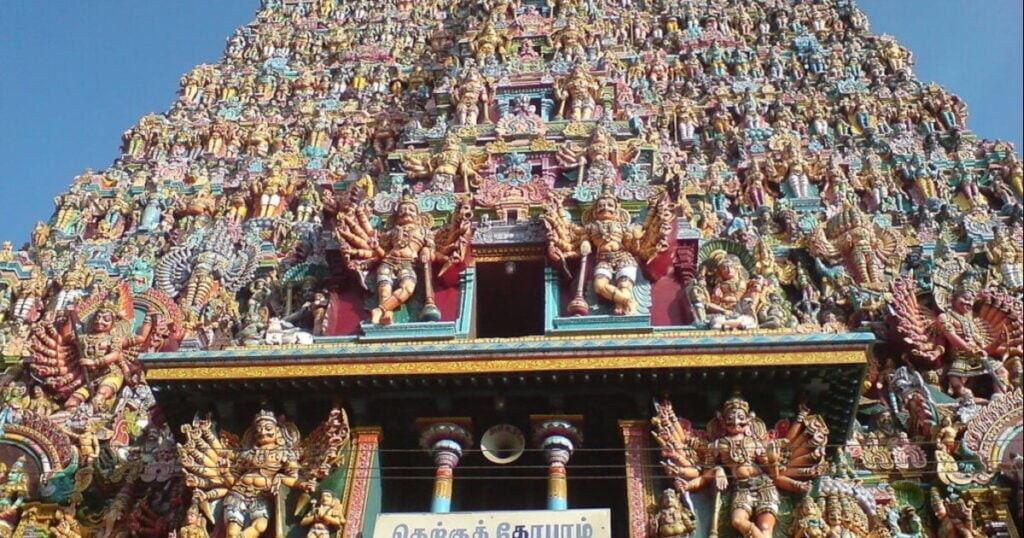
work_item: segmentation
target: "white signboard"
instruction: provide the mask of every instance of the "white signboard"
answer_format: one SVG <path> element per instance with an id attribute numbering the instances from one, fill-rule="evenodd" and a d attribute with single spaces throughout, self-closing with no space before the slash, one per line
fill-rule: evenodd
<path id="1" fill-rule="evenodd" d="M 441 514 L 427 513 L 395 513 L 378 515 L 372 538 L 611 538 L 609 509 L 588 510 L 462 512 Z"/>

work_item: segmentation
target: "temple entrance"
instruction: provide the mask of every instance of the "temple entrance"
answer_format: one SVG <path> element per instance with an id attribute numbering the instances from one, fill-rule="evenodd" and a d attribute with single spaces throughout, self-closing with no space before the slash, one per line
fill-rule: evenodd
<path id="1" fill-rule="evenodd" d="M 515 261 L 517 262 L 477 263 L 476 268 L 477 281 L 476 310 L 476 338 L 535 336 L 544 334 L 544 269 L 545 265 L 543 261 Z"/>

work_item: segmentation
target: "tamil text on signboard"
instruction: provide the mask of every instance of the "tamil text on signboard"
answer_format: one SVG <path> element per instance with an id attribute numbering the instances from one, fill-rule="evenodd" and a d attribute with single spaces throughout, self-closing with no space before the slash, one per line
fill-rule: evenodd
<path id="1" fill-rule="evenodd" d="M 469 512 L 440 514 L 422 513 L 381 514 L 376 521 L 373 538 L 611 538 L 610 527 L 610 511 L 606 509 L 594 510 Z"/>

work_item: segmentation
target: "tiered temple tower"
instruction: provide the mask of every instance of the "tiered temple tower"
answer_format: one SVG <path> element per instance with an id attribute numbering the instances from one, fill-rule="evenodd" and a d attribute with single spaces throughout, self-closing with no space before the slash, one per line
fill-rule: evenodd
<path id="1" fill-rule="evenodd" d="M 290 537 L 573 538 L 720 536 L 1019 536 L 1022 468 L 1022 164 L 1010 143 L 981 139 L 968 129 L 967 107 L 957 96 L 914 77 L 912 55 L 890 36 L 872 34 L 864 14 L 849 0 L 265 0 L 254 20 L 230 36 L 223 60 L 185 73 L 177 99 L 166 113 L 147 115 L 124 133 L 121 157 L 107 170 L 78 175 L 24 247 L 0 249 L 0 325 L 4 363 L 0 412 L 0 536 Z"/>

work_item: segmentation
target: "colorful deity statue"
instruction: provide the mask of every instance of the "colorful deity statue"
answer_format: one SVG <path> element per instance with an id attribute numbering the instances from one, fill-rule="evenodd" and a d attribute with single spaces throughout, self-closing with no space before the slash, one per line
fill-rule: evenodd
<path id="1" fill-rule="evenodd" d="M 226 201 L 226 207 L 221 208 L 223 216 L 236 224 L 242 224 L 246 219 L 249 213 L 248 202 L 246 194 L 241 191 L 237 191 L 229 196 Z"/>
<path id="2" fill-rule="evenodd" d="M 139 202 L 142 208 L 138 221 L 138 230 L 144 232 L 151 232 L 157 230 L 163 221 L 163 211 L 168 204 L 168 200 L 161 192 L 151 191 L 146 194 Z"/>
<path id="3" fill-rule="evenodd" d="M 588 30 L 587 25 L 584 19 L 580 17 L 574 17 L 566 21 L 566 25 L 549 35 L 549 42 L 557 52 L 561 53 L 566 60 L 573 61 L 579 61 L 585 59 L 587 53 L 586 50 L 590 45 L 592 39 Z"/>
<path id="4" fill-rule="evenodd" d="M 84 257 L 77 257 L 68 270 L 62 274 L 56 279 L 60 289 L 55 298 L 54 310 L 60 311 L 77 302 L 85 295 L 87 290 L 92 283 L 94 278 L 93 271 L 85 265 Z"/>
<path id="5" fill-rule="evenodd" d="M 258 156 L 266 156 L 269 152 L 273 138 L 270 123 L 259 123 L 247 132 L 244 144 L 245 151 L 251 155 Z"/>
<path id="6" fill-rule="evenodd" d="M 548 232 L 548 257 L 556 266 L 565 267 L 567 258 L 581 258 L 580 283 L 585 279 L 588 271 L 587 262 L 593 255 L 592 288 L 601 298 L 612 303 L 615 315 L 629 315 L 637 313 L 638 305 L 633 293 L 640 267 L 668 248 L 669 237 L 675 218 L 675 208 L 665 192 L 658 193 L 648 201 L 647 217 L 643 224 L 632 224 L 630 214 L 624 210 L 610 190 L 605 189 L 584 214 L 581 225 L 571 222 L 557 194 L 552 193 L 546 205 L 543 219 Z M 570 306 L 570 312 L 579 315 L 586 314 L 586 305 L 580 303 L 582 286 Z"/>
<path id="7" fill-rule="evenodd" d="M 177 200 L 174 215 L 182 220 L 178 226 L 185 231 L 197 230 L 208 224 L 217 211 L 218 202 L 208 185 L 200 187 L 194 196 L 188 198 L 182 197 Z"/>
<path id="8" fill-rule="evenodd" d="M 26 468 L 26 456 L 23 455 L 18 457 L 10 467 L 0 474 L 3 474 L 3 482 L 0 486 L 0 511 L 6 511 L 12 508 L 16 508 L 23 502 L 28 499 L 29 493 L 29 474 Z"/>
<path id="9" fill-rule="evenodd" d="M 360 340 L 433 338 L 455 329 L 455 347 L 484 330 L 491 305 L 463 294 L 489 290 L 489 268 L 457 278 L 473 261 L 474 240 L 492 262 L 516 262 L 540 241 L 569 288 L 543 299 L 585 319 L 553 321 L 552 334 L 608 324 L 667 337 L 692 329 L 765 331 L 730 337 L 743 347 L 767 340 L 853 343 L 871 331 L 877 339 L 864 392 L 849 399 L 830 377 L 824 405 L 842 428 L 858 409 L 847 472 L 874 474 L 868 486 L 832 478 L 802 497 L 808 479 L 819 473 L 823 428 L 806 412 L 768 432 L 741 400 L 729 400 L 707 435 L 692 435 L 668 413 L 657 422 L 674 486 L 641 516 L 651 537 L 703 534 L 707 496 L 687 492 L 724 483 L 734 491 L 715 504 L 744 536 L 864 537 L 999 534 L 994 496 L 1017 482 L 979 466 L 996 453 L 967 447 L 971 435 L 1022 383 L 1022 215 L 1024 167 L 1014 146 L 970 131 L 964 101 L 940 86 L 916 80 L 911 53 L 889 36 L 872 35 L 864 13 L 849 1 L 431 0 L 264 0 L 255 19 L 231 35 L 221 62 L 196 67 L 181 78 L 179 96 L 167 112 L 147 115 L 122 134 L 121 154 L 111 166 L 78 175 L 25 246 L 0 240 L 0 344 L 8 363 L 0 384 L 0 428 L 11 443 L 29 426 L 54 438 L 24 436 L 44 450 L 37 502 L 0 483 L 0 538 L 46 533 L 58 536 L 207 536 L 310 535 L 320 538 L 359 531 L 360 514 L 343 514 L 338 498 L 360 490 L 331 480 L 287 498 L 287 484 L 306 490 L 335 462 L 309 468 L 315 442 L 297 444 L 291 427 L 264 415 L 244 440 L 198 424 L 183 442 L 186 478 L 199 492 L 191 500 L 159 478 L 179 470 L 167 426 L 182 415 L 144 400 L 143 360 L 186 369 L 156 353 L 178 348 L 196 362 L 226 346 L 311 345 L 322 337 Z M 911 483 L 958 483 L 959 498 L 929 505 Z M 260 355 L 259 349 L 226 352 L 233 364 Z M 61 473 L 59 460 L 77 453 L 77 474 Z M 442 319 L 447 323 L 384 328 L 371 325 Z M 788 389 L 767 386 L 758 399 L 785 398 Z M 8 465 L 17 457 L 9 442 L 0 451 Z M 267 393 L 274 404 L 288 404 L 287 394 Z M 788 505 L 793 522 L 775 523 Z M 885 487 L 880 472 L 901 483 Z M 268 355 L 299 353 L 279 346 Z"/>
<path id="10" fill-rule="evenodd" d="M 919 304 L 913 290 L 913 281 L 906 278 L 897 280 L 892 284 L 894 318 L 898 332 L 910 346 L 915 359 L 930 368 L 945 367 L 951 394 L 958 396 L 966 389 L 968 381 L 979 376 L 989 377 L 994 385 L 993 390 L 998 393 L 1008 389 L 1002 381 L 1008 378 L 1001 362 L 1006 358 L 1022 355 L 1018 344 L 1013 341 L 1021 331 L 1020 306 L 998 291 L 989 290 L 980 295 L 984 300 L 979 301 L 980 284 L 972 274 L 958 273 L 959 263 L 948 262 L 937 268 L 935 298 L 941 313 L 937 315 Z"/>
<path id="11" fill-rule="evenodd" d="M 661 538 L 683 538 L 689 535 L 698 528 L 691 508 L 683 505 L 678 492 L 674 489 L 670 488 L 664 491 L 660 497 L 654 521 L 655 529 L 654 537 Z"/>
<path id="12" fill-rule="evenodd" d="M 23 504 L 29 500 L 29 476 L 25 466 L 25 456 L 20 456 L 8 469 L 6 465 L 0 463 L 0 488 L 0 536 L 7 538 L 13 535 L 19 519 L 19 515 Z"/>
<path id="13" fill-rule="evenodd" d="M 937 488 L 933 488 L 931 492 L 931 507 L 939 524 L 936 534 L 937 538 L 980 538 L 986 536 L 985 532 L 978 528 L 974 519 L 974 508 L 973 503 L 967 501 L 961 497 L 955 495 L 948 499 L 942 497 Z"/>
<path id="14" fill-rule="evenodd" d="M 868 160 L 862 170 L 860 182 L 863 189 L 869 191 L 874 208 L 878 210 L 893 207 L 898 208 L 902 207 L 902 191 L 894 182 L 891 174 L 882 171 L 872 160 Z"/>
<path id="15" fill-rule="evenodd" d="M 41 248 L 46 245 L 47 241 L 49 240 L 52 229 L 46 222 L 38 221 L 32 231 L 32 238 L 31 245 L 36 248 Z"/>
<path id="16" fill-rule="evenodd" d="M 902 172 L 904 178 L 911 182 L 918 197 L 922 202 L 929 203 L 940 198 L 939 185 L 937 181 L 937 172 L 922 161 L 919 156 L 915 155 L 913 159 L 903 167 Z"/>
<path id="17" fill-rule="evenodd" d="M 49 531 L 52 535 L 58 538 L 82 538 L 83 534 L 81 526 L 77 519 L 74 506 L 62 506 L 58 507 L 54 515 L 54 519 Z"/>
<path id="18" fill-rule="evenodd" d="M 709 425 L 707 442 L 678 419 L 668 401 L 656 405 L 657 417 L 652 420 L 655 438 L 662 450 L 664 471 L 675 480 L 676 488 L 682 491 L 694 491 L 709 486 L 720 492 L 732 486 L 732 498 L 730 508 L 732 526 L 742 536 L 771 537 L 779 514 L 780 506 L 779 489 L 801 495 L 811 490 L 811 480 L 823 474 L 827 467 L 824 458 L 829 431 L 823 419 L 803 407 L 779 439 L 769 437 L 764 423 L 751 412 L 749 404 L 738 396 L 733 396 L 724 403 L 721 411 Z M 717 535 L 717 521 L 711 521 L 712 528 Z"/>
<path id="19" fill-rule="evenodd" d="M 482 29 L 472 38 L 470 46 L 476 61 L 479 65 L 485 65 L 489 60 L 505 58 L 508 54 L 510 41 L 507 35 L 503 31 L 499 31 L 493 22 L 489 21 L 484 24 Z"/>
<path id="20" fill-rule="evenodd" d="M 1024 201 L 1024 164 L 1016 154 L 1011 152 L 1007 158 L 1005 164 L 1000 166 L 1002 173 L 1002 181 L 995 181 L 993 187 L 994 190 L 1001 195 L 1005 203 L 1010 205 Z"/>
<path id="21" fill-rule="evenodd" d="M 902 236 L 890 228 L 869 220 L 868 216 L 851 202 L 847 201 L 843 203 L 842 210 L 830 219 L 824 227 L 816 227 L 808 241 L 808 248 L 812 255 L 828 260 L 839 260 L 850 267 L 854 281 L 861 286 L 876 289 L 884 287 L 886 280 L 886 272 L 898 267 L 907 249 Z"/>
<path id="22" fill-rule="evenodd" d="M 68 191 L 57 196 L 54 200 L 57 210 L 56 214 L 53 220 L 53 229 L 67 235 L 73 235 L 79 232 L 84 220 L 84 216 L 89 209 L 88 196 L 81 189 L 80 184 L 76 183 L 70 187 Z M 87 169 L 86 173 L 90 174 L 92 170 Z"/>
<path id="23" fill-rule="evenodd" d="M 818 167 L 807 161 L 800 155 L 798 149 L 791 149 L 786 152 L 785 165 L 780 167 L 776 167 L 770 163 L 769 173 L 775 177 L 777 182 L 781 182 L 787 186 L 790 196 L 797 198 L 807 198 L 812 196 L 811 186 L 817 181 Z"/>
<path id="24" fill-rule="evenodd" d="M 735 198 L 741 187 L 736 177 L 729 174 L 729 167 L 720 158 L 716 158 L 707 168 L 700 183 L 705 192 L 705 198 L 716 213 L 723 215 L 728 215 L 728 207 L 731 199 Z"/>
<path id="25" fill-rule="evenodd" d="M 584 121 L 593 119 L 597 108 L 597 104 L 603 86 L 591 75 L 587 64 L 577 64 L 572 69 L 568 76 L 556 85 L 556 96 L 560 99 L 559 112 L 559 117 L 574 121 Z"/>
<path id="26" fill-rule="evenodd" d="M 984 319 L 975 315 L 976 294 L 979 290 L 977 285 L 967 282 L 960 285 L 951 296 L 949 309 L 938 316 L 936 326 L 937 332 L 948 344 L 952 360 L 948 372 L 951 391 L 955 394 L 959 393 L 965 382 L 964 378 L 991 373 L 986 371 L 998 367 L 986 362 L 990 356 L 1000 357 L 1005 350 L 1005 343 L 1001 343 L 999 339 L 987 336 Z M 993 347 L 991 354 L 985 348 Z"/>
<path id="27" fill-rule="evenodd" d="M 287 208 L 290 198 L 297 186 L 298 182 L 297 178 L 289 178 L 285 171 L 280 167 L 271 167 L 269 174 L 261 181 L 253 183 L 254 216 L 260 218 L 275 218 L 281 216 Z"/>
<path id="28" fill-rule="evenodd" d="M 826 538 L 828 530 L 820 509 L 815 499 L 808 495 L 801 500 L 794 513 L 794 517 L 792 525 L 789 532 L 793 538 Z"/>
<path id="29" fill-rule="evenodd" d="M 200 511 L 198 504 L 192 504 L 186 512 L 184 523 L 178 530 L 178 535 L 182 538 L 209 538 L 209 534 L 206 528 L 206 521 L 203 515 Z"/>
<path id="30" fill-rule="evenodd" d="M 13 307 L 13 316 L 17 319 L 28 322 L 35 321 L 40 317 L 44 304 L 43 300 L 50 286 L 46 274 L 37 266 L 32 269 L 28 279 L 19 282 L 15 294 L 16 298 Z"/>
<path id="31" fill-rule="evenodd" d="M 12 304 L 12 291 L 10 287 L 6 285 L 0 285 L 0 324 L 7 320 Z"/>
<path id="32" fill-rule="evenodd" d="M 155 268 L 155 285 L 168 296 L 177 298 L 179 305 L 189 312 L 197 313 L 223 289 L 233 293 L 245 286 L 254 277 L 259 249 L 258 240 L 250 235 L 239 237 L 240 233 L 229 221 L 223 219 L 216 222 L 212 227 L 194 232 L 190 240 L 171 248 L 169 252 L 159 260 Z"/>
<path id="33" fill-rule="evenodd" d="M 271 517 L 283 517 L 274 498 L 281 494 L 282 486 L 306 492 L 314 491 L 317 483 L 337 462 L 340 446 L 327 450 L 315 445 L 301 442 L 298 429 L 267 411 L 261 411 L 254 417 L 251 427 L 241 441 L 218 435 L 211 421 L 196 419 L 193 423 L 181 426 L 186 442 L 177 445 L 187 486 L 193 490 L 193 499 L 206 516 L 212 519 L 211 501 L 222 499 L 222 523 L 229 538 L 259 537 L 267 530 Z M 310 440 L 323 441 L 326 433 L 343 436 L 346 443 L 348 432 L 347 417 L 341 412 L 341 420 L 327 422 L 309 436 Z"/>
<path id="34" fill-rule="evenodd" d="M 308 527 L 307 538 L 330 538 L 336 530 L 344 526 L 345 522 L 341 501 L 330 490 L 321 490 L 317 498 L 312 500 L 308 511 L 300 523 Z"/>
<path id="35" fill-rule="evenodd" d="M 868 517 L 855 499 L 845 492 L 835 491 L 830 491 L 818 502 L 822 507 L 824 532 L 823 537 L 839 537 L 850 538 L 868 536 L 871 529 Z"/>
<path id="36" fill-rule="evenodd" d="M 104 200 L 102 204 L 97 204 L 97 207 L 102 211 L 103 215 L 95 227 L 95 240 L 113 240 L 119 237 L 125 230 L 128 224 L 127 220 L 128 216 L 131 212 L 131 206 L 123 196 L 119 195 Z"/>
<path id="37" fill-rule="evenodd" d="M 394 312 L 408 301 L 416 291 L 419 280 L 416 269 L 417 264 L 423 268 L 425 303 L 421 316 L 424 321 L 435 321 L 441 318 L 433 299 L 433 264 L 440 261 L 448 267 L 459 265 L 465 258 L 468 245 L 466 239 L 472 228 L 466 228 L 464 233 L 446 239 L 459 242 L 463 247 L 450 249 L 454 243 L 437 243 L 430 214 L 421 212 L 415 199 L 406 192 L 399 203 L 387 230 L 377 231 L 370 223 L 371 210 L 365 202 L 354 204 L 344 213 L 339 215 L 335 233 L 349 268 L 357 273 L 364 282 L 368 272 L 375 269 L 378 304 L 371 312 L 371 323 L 385 325 L 393 322 Z M 456 218 L 464 218 L 463 214 L 456 213 Z"/>
<path id="38" fill-rule="evenodd" d="M 319 222 L 321 218 L 320 214 L 323 208 L 323 205 L 320 194 L 316 186 L 313 182 L 305 182 L 296 195 L 296 200 L 297 204 L 295 214 L 297 220 L 301 222 Z"/>
<path id="39" fill-rule="evenodd" d="M 993 230 L 993 238 L 983 247 L 985 255 L 990 265 L 990 269 L 988 278 L 989 282 L 996 283 L 1011 291 L 1020 292 L 1024 284 L 1024 248 L 1018 238 L 1013 237 L 1013 232 L 998 227 Z M 1019 223 L 1015 230 L 1020 230 Z"/>
<path id="40" fill-rule="evenodd" d="M 621 151 L 614 136 L 603 125 L 597 125 L 583 147 L 570 141 L 560 146 L 555 156 L 565 171 L 576 170 L 578 184 L 607 187 L 619 183 L 620 168 L 634 160 L 639 154 L 638 142 L 633 140 L 628 148 Z"/>
<path id="41" fill-rule="evenodd" d="M 754 278 L 738 256 L 720 248 L 708 254 L 700 265 L 700 271 L 695 280 L 700 280 L 699 286 L 706 291 L 706 299 L 699 304 L 710 326 L 715 329 L 752 329 L 758 326 L 758 313 L 761 308 L 761 296 L 766 284 L 765 280 L 759 276 Z M 691 300 L 691 307 L 695 306 Z"/>
<path id="42" fill-rule="evenodd" d="M 481 118 L 487 120 L 487 108 L 490 101 L 486 81 L 476 68 L 471 67 L 466 72 L 453 90 L 452 97 L 456 105 L 456 119 L 459 125 L 476 125 Z"/>
<path id="43" fill-rule="evenodd" d="M 235 143 L 235 129 L 232 124 L 220 121 L 210 126 L 207 132 L 204 149 L 204 153 L 217 157 L 226 157 L 231 150 Z"/>
<path id="44" fill-rule="evenodd" d="M 479 171 L 487 161 L 489 157 L 484 153 L 463 150 L 461 141 L 455 133 L 449 132 L 444 138 L 440 150 L 432 155 L 409 154 L 403 157 L 403 163 L 410 178 L 430 178 L 430 190 L 438 192 L 454 192 L 457 186 L 464 192 L 469 192 L 471 187 L 477 185 L 480 179 Z M 461 180 L 456 184 L 456 178 Z"/>
<path id="45" fill-rule="evenodd" d="M 752 166 L 745 171 L 742 188 L 744 199 L 748 207 L 755 210 L 765 206 L 771 206 L 773 202 L 773 196 L 769 187 L 767 176 L 762 172 L 762 166 L 760 162 L 755 162 Z"/>
<path id="46" fill-rule="evenodd" d="M 140 351 L 152 351 L 157 331 L 152 330 L 163 322 L 158 314 L 149 315 L 137 334 L 131 326 L 134 315 L 133 301 L 126 284 L 122 283 L 103 295 L 97 295 L 57 324 L 47 324 L 33 328 L 31 345 L 32 355 L 31 368 L 51 392 L 63 400 L 65 409 L 75 409 L 87 401 L 99 409 L 111 408 L 125 383 L 136 383 L 140 366 L 135 362 Z"/>

